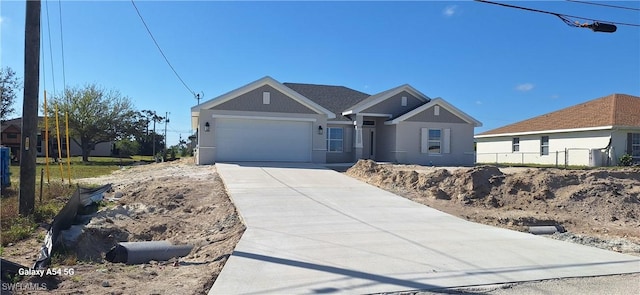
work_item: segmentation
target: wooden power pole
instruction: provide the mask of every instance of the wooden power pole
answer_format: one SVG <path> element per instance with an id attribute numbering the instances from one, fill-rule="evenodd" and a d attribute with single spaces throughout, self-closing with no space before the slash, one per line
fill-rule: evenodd
<path id="1" fill-rule="evenodd" d="M 35 200 L 37 143 L 39 94 L 39 73 L 40 39 L 40 24 L 41 4 L 41 0 L 26 0 L 26 7 L 25 34 L 25 54 L 23 110 L 22 119 L 20 169 L 19 202 L 19 211 L 20 215 L 25 216 L 32 214 L 34 210 Z"/>

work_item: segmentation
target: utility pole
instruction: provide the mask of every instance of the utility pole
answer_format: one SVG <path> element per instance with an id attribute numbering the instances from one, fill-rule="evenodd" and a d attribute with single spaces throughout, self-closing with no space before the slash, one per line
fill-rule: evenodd
<path id="1" fill-rule="evenodd" d="M 166 155 L 167 151 L 167 124 L 169 121 L 169 117 L 167 116 L 171 113 L 170 112 L 166 112 L 165 115 L 165 120 L 164 137 L 164 152 Z"/>
<path id="2" fill-rule="evenodd" d="M 19 198 L 19 214 L 26 217 L 34 212 L 35 199 L 36 164 L 37 142 L 38 114 L 39 98 L 39 73 L 40 39 L 40 24 L 41 4 L 40 0 L 34 0 L 26 2 L 25 35 L 25 51 L 23 105 L 21 140 L 20 173 Z"/>
<path id="3" fill-rule="evenodd" d="M 156 131 L 155 133 L 156 127 L 156 120 L 154 119 L 153 123 L 152 146 L 153 146 L 152 151 L 154 160 L 156 160 L 157 161 L 155 148 L 156 138 Z"/>
<path id="4" fill-rule="evenodd" d="M 202 91 L 201 93 L 197 93 L 195 96 L 195 98 L 197 99 L 197 103 L 198 105 L 200 104 L 200 100 L 203 96 L 204 98 L 204 94 Z"/>

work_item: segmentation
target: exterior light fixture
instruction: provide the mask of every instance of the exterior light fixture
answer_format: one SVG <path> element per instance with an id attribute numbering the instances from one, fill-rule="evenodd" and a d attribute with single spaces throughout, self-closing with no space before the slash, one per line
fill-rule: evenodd
<path id="1" fill-rule="evenodd" d="M 322 126 L 318 126 L 318 134 L 321 135 L 323 134 L 323 130 Z"/>
<path id="2" fill-rule="evenodd" d="M 210 126 L 209 122 L 206 122 L 204 126 L 204 130 L 205 132 L 209 132 L 210 130 Z"/>

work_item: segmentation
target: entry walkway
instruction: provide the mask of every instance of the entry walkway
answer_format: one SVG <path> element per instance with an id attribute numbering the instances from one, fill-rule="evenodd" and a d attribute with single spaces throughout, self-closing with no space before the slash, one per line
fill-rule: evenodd
<path id="1" fill-rule="evenodd" d="M 425 289 L 429 290 L 458 287 L 558 278 L 607 275 L 640 272 L 640 258 L 585 246 L 469 222 L 413 202 L 331 170 L 311 164 L 240 163 L 215 165 L 248 228 L 208 294 L 326 294 L 337 293 L 358 294 Z"/>

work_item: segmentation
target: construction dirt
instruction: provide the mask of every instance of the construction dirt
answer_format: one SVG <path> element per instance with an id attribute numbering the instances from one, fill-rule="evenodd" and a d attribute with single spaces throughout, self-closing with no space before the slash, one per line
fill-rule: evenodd
<path id="1" fill-rule="evenodd" d="M 47 289 L 46 293 L 63 294 L 206 294 L 212 285 L 245 229 L 214 166 L 197 166 L 187 159 L 173 162 L 126 167 L 103 177 L 81 180 L 86 184 L 113 184 L 113 191 L 106 194 L 106 200 L 89 223 L 77 232 L 73 242 L 64 247 L 62 255 L 54 255 L 52 267 L 64 273 L 44 279 L 33 275 L 18 283 L 29 285 L 17 294 L 32 293 L 33 287 Z M 348 170 L 346 174 L 444 212 L 476 222 L 523 231 L 532 225 L 555 225 L 564 227 L 567 232 L 549 236 L 556 238 L 640 256 L 640 169 L 606 169 L 584 170 L 501 168 L 482 166 L 470 168 L 441 168 L 407 165 L 380 164 L 363 159 Z M 129 265 L 104 261 L 105 253 L 119 241 L 168 240 L 176 244 L 190 244 L 195 246 L 188 256 L 166 262 L 151 261 L 145 264 Z M 34 237 L 5 247 L 2 258 L 27 266 L 33 265 L 42 244 L 43 228 Z"/>
<path id="2" fill-rule="evenodd" d="M 361 160 L 348 170 L 346 174 L 441 211 L 475 222 L 526 232 L 530 226 L 552 225 L 567 232 L 554 234 L 549 237 L 640 256 L 640 168 L 618 169 L 568 170 L 545 168 L 500 168 L 492 166 L 479 166 L 471 168 L 444 168 L 407 165 L 379 164 L 370 160 Z"/>
<path id="3" fill-rule="evenodd" d="M 46 293 L 69 294 L 207 294 L 243 232 L 245 228 L 225 191 L 225 187 L 213 166 L 196 166 L 188 159 L 171 162 L 128 167 L 103 177 L 79 180 L 87 184 L 113 184 L 113 191 L 105 194 L 105 199 L 110 199 L 79 233 L 74 242 L 63 248 L 64 254 L 53 258 L 52 269 L 60 269 L 62 274 L 45 279 L 34 276 L 22 281 L 24 291 L 14 293 L 33 293 L 26 290 L 37 288 L 48 289 Z M 105 253 L 119 241 L 147 241 L 168 240 L 176 244 L 189 244 L 195 246 L 188 256 L 166 262 L 151 261 L 145 264 L 129 265 L 104 261 Z M 27 266 L 33 265 L 42 243 L 41 239 L 33 238 L 4 248 L 3 258 Z"/>

